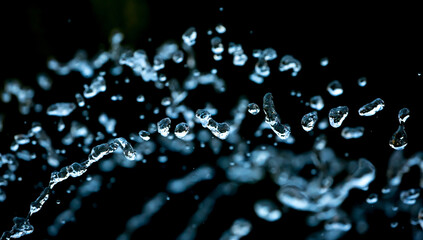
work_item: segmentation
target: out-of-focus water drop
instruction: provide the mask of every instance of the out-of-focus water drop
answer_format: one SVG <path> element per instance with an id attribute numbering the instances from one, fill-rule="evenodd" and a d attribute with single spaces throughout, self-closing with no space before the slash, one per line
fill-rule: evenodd
<path id="1" fill-rule="evenodd" d="M 339 95 L 343 94 L 343 88 L 341 84 L 338 80 L 335 80 L 331 82 L 327 85 L 327 91 L 331 94 L 329 95 L 335 96 L 339 96 Z"/>

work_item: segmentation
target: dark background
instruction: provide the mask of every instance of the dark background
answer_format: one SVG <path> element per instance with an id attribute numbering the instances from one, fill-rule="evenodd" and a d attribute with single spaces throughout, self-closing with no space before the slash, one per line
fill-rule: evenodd
<path id="1" fill-rule="evenodd" d="M 75 92 L 81 92 L 86 81 L 76 72 L 64 77 L 57 77 L 46 69 L 47 58 L 53 57 L 62 62 L 70 60 L 78 49 L 85 49 L 90 57 L 102 49 L 108 49 L 108 40 L 112 30 L 119 29 L 125 34 L 124 44 L 134 49 L 144 49 L 153 54 L 156 48 L 169 39 L 179 41 L 183 32 L 189 27 L 195 26 L 199 34 L 195 49 L 199 71 L 209 71 L 214 67 L 227 84 L 227 93 L 218 95 L 209 87 L 202 87 L 192 92 L 186 101 L 194 109 L 203 107 L 205 102 L 210 101 L 219 111 L 219 122 L 230 118 L 230 111 L 242 94 L 261 106 L 263 94 L 272 91 L 278 112 L 292 127 L 297 142 L 293 146 L 279 145 L 300 152 L 310 150 L 314 138 L 300 129 L 299 120 L 309 109 L 299 102 L 317 94 L 324 96 L 326 106 L 321 113 L 326 113 L 330 108 L 342 105 L 349 106 L 351 113 L 344 126 L 366 126 L 366 133 L 362 139 L 347 141 L 341 138 L 338 129 L 327 129 L 329 145 L 341 156 L 349 152 L 349 160 L 365 156 L 376 166 L 378 176 L 368 192 L 354 191 L 345 204 L 345 209 L 364 201 L 370 192 L 378 192 L 385 183 L 385 175 L 388 159 L 393 151 L 387 144 L 390 137 L 397 127 L 397 112 L 406 106 L 412 111 L 406 127 L 410 142 L 403 154 L 410 155 L 421 149 L 421 84 L 422 59 L 421 14 L 411 6 L 405 8 L 395 5 L 371 7 L 364 4 L 347 4 L 343 6 L 276 3 L 272 1 L 261 1 L 253 4 L 231 1 L 103 1 L 99 0 L 77 1 L 12 2 L 2 6 L 0 12 L 2 59 L 0 81 L 15 77 L 39 92 L 36 82 L 36 74 L 47 71 L 54 80 L 52 90 L 35 99 L 47 105 L 56 102 L 73 100 Z M 102 174 L 106 180 L 114 176 L 117 180 L 114 186 L 84 200 L 82 209 L 77 214 L 77 222 L 64 225 L 57 239 L 94 238 L 114 239 L 121 232 L 127 219 L 140 211 L 145 201 L 164 189 L 169 179 L 183 175 L 191 169 L 205 162 L 215 166 L 216 157 L 205 149 L 183 159 L 177 154 L 169 154 L 169 162 L 165 164 L 150 163 L 131 169 L 119 169 L 109 174 Z M 245 217 L 253 222 L 253 232 L 245 239 L 278 239 L 291 234 L 291 238 L 302 239 L 315 230 L 305 226 L 304 213 L 293 211 L 285 213 L 280 221 L 273 223 L 263 222 L 255 216 L 252 206 L 258 198 L 274 198 L 278 188 L 268 178 L 260 183 L 241 187 L 236 195 L 219 201 L 209 219 L 199 228 L 198 239 L 217 239 L 237 217 Z M 172 196 L 172 202 L 152 219 L 152 224 L 136 232 L 134 238 L 153 239 L 174 239 L 185 227 L 198 205 L 192 196 L 198 194 L 202 200 L 224 177 L 224 173 L 218 172 L 216 180 L 205 183 L 184 195 Z M 147 123 L 136 120 L 140 110 L 129 104 L 123 109 L 113 103 L 107 106 L 100 105 L 114 93 L 131 96 L 142 93 L 158 101 L 167 94 L 141 81 L 132 81 L 130 87 L 123 85 L 108 89 L 106 94 L 91 101 L 93 115 L 103 111 L 125 123 L 117 128 L 118 135 L 124 137 L 145 127 Z M 19 174 L 25 178 L 23 182 L 10 184 L 7 189 L 8 200 L 0 206 L 0 232 L 11 228 L 13 216 L 25 216 L 30 202 L 41 192 L 32 181 L 47 183 L 50 169 L 45 172 L 28 169 L 42 165 L 38 162 L 21 165 Z M 50 124 L 51 137 L 56 140 L 54 120 L 38 113 L 23 117 L 18 114 L 16 100 L 7 105 L 2 103 L 0 111 L 6 114 L 5 128 L 1 134 L 1 152 L 6 153 L 14 134 L 26 132 L 30 122 L 36 119 Z M 250 59 L 244 68 L 233 67 L 229 54 L 218 64 L 211 57 L 208 32 L 218 24 L 223 24 L 227 30 L 222 37 L 226 46 L 231 41 L 241 44 Z M 358 236 L 353 229 L 344 239 L 371 239 L 385 234 L 393 238 L 411 239 L 409 216 L 399 217 L 400 223 L 396 230 L 389 227 L 391 221 L 381 213 L 369 211 L 369 230 L 365 236 Z M 58 188 L 43 210 L 31 219 L 36 231 L 27 239 L 50 239 L 45 230 L 59 213 L 65 209 L 69 200 L 64 193 L 70 184 L 80 184 L 77 179 Z M 261 86 L 247 80 L 255 62 L 251 55 L 252 50 L 271 47 L 277 50 L 278 58 L 270 63 L 272 73 Z M 280 57 L 288 53 L 300 60 L 303 68 L 296 79 L 277 70 Z M 387 107 L 375 117 L 367 118 L 359 117 L 356 110 L 377 97 L 383 98 Z M 344 95 L 334 98 L 326 92 L 326 84 L 336 79 L 344 85 Z M 250 118 L 240 131 L 246 139 L 253 139 L 252 135 L 261 120 Z M 87 157 L 76 150 L 74 155 L 69 154 L 69 163 Z M 358 87 L 357 78 L 366 76 L 369 84 L 363 88 Z M 323 69 L 319 63 L 322 57 L 329 57 L 329 65 Z M 302 91 L 301 99 L 290 96 L 291 90 Z M 254 139 L 257 144 L 270 141 L 264 138 Z M 95 122 L 86 122 L 92 129 L 99 128 Z M 150 121 L 155 122 L 164 116 L 151 116 Z M 59 199 L 64 204 L 56 205 L 54 199 Z M 98 169 L 90 170 L 92 174 L 99 173 Z"/>

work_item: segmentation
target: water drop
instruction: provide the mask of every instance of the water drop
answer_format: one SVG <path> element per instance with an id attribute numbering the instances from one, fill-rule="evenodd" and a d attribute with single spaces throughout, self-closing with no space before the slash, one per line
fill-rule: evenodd
<path id="1" fill-rule="evenodd" d="M 357 127 L 344 127 L 342 131 L 341 132 L 341 136 L 346 139 L 354 139 L 362 137 L 364 133 L 365 128 L 361 126 Z"/>
<path id="2" fill-rule="evenodd" d="M 258 200 L 254 205 L 254 209 L 257 216 L 267 221 L 272 222 L 279 220 L 281 218 L 282 214 L 281 210 L 279 210 L 277 206 L 273 201 L 269 200 Z"/>
<path id="3" fill-rule="evenodd" d="M 174 131 L 175 136 L 179 138 L 183 138 L 187 135 L 189 131 L 189 127 L 187 123 L 183 122 L 178 124 L 177 124 Z"/>
<path id="4" fill-rule="evenodd" d="M 385 105 L 383 100 L 379 98 L 377 98 L 371 102 L 364 105 L 358 111 L 360 116 L 372 116 L 383 109 Z"/>
<path id="5" fill-rule="evenodd" d="M 310 107 L 314 109 L 319 111 L 324 108 L 324 103 L 323 98 L 319 95 L 317 95 L 310 98 L 310 100 L 309 105 L 310 103 Z"/>
<path id="6" fill-rule="evenodd" d="M 329 115 L 329 122 L 332 127 L 336 128 L 340 127 L 343 121 L 344 121 L 347 116 L 349 112 L 349 110 L 347 106 L 338 106 L 340 107 L 333 108 L 330 110 Z"/>
<path id="7" fill-rule="evenodd" d="M 318 119 L 317 112 L 315 111 L 308 113 L 303 116 L 301 120 L 301 125 L 303 129 L 307 132 L 312 131 Z"/>
<path id="8" fill-rule="evenodd" d="M 140 130 L 142 131 L 139 131 L 139 135 L 141 139 L 143 139 L 145 141 L 149 141 L 150 139 L 150 132 L 144 130 Z"/>
<path id="9" fill-rule="evenodd" d="M 260 110 L 259 106 L 255 103 L 249 103 L 247 106 L 248 112 L 253 115 L 257 115 L 260 111 Z"/>
<path id="10" fill-rule="evenodd" d="M 370 204 L 375 204 L 378 200 L 378 195 L 375 193 L 371 193 L 373 194 L 370 194 L 366 200 L 367 203 Z"/>
<path id="11" fill-rule="evenodd" d="M 410 115 L 410 110 L 407 108 L 403 108 L 399 111 L 398 115 L 398 119 L 400 124 L 404 124 L 406 122 Z"/>
<path id="12" fill-rule="evenodd" d="M 366 86 L 367 82 L 367 78 L 365 77 L 361 77 L 356 81 L 358 81 L 358 85 L 361 87 L 362 87 Z"/>
<path id="13" fill-rule="evenodd" d="M 330 95 L 334 96 L 338 96 L 342 94 L 343 93 L 343 89 L 341 83 L 337 80 L 335 80 L 331 82 L 327 85 L 327 90 L 330 94 Z"/>
<path id="14" fill-rule="evenodd" d="M 391 138 L 389 142 L 389 144 L 393 149 L 398 150 L 403 150 L 406 146 L 408 143 L 407 135 L 405 131 L 405 126 L 401 124 L 398 128 L 397 131 L 395 131 Z"/>
<path id="15" fill-rule="evenodd" d="M 194 45 L 196 41 L 197 35 L 196 29 L 193 27 L 189 27 L 182 36 L 182 39 L 186 45 L 191 46 L 193 46 Z"/>
<path id="16" fill-rule="evenodd" d="M 170 125 L 171 127 L 171 122 L 170 118 L 165 118 L 161 120 L 157 123 L 157 130 L 163 137 L 167 137 L 169 135 Z"/>

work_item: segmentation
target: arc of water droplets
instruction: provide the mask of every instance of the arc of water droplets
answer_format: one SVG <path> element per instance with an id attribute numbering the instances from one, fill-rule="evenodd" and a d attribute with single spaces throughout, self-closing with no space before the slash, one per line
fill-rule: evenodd
<path id="1" fill-rule="evenodd" d="M 271 93 L 266 93 L 263 99 L 263 110 L 265 114 L 265 121 L 271 128 L 276 134 L 279 138 L 283 139 L 287 139 L 290 136 L 291 130 L 290 126 L 287 124 L 283 124 L 280 122 L 280 118 L 278 113 L 276 112 L 273 100 L 273 97 Z"/>
<path id="2" fill-rule="evenodd" d="M 87 160 L 81 163 L 75 162 L 68 166 L 63 167 L 58 171 L 52 173 L 48 187 L 44 189 L 36 200 L 30 204 L 30 209 L 26 218 L 21 218 L 15 217 L 14 220 L 15 223 L 11 230 L 4 232 L 0 239 L 3 240 L 8 240 L 11 238 L 19 238 L 25 235 L 27 235 L 33 232 L 33 228 L 28 219 L 35 213 L 41 210 L 42 207 L 49 197 L 51 191 L 55 185 L 71 177 L 78 177 L 85 173 L 90 166 L 101 159 L 105 156 L 116 151 L 120 147 L 123 151 L 123 153 L 128 160 L 134 160 L 136 155 L 135 151 L 130 144 L 123 138 L 116 138 L 110 143 L 105 143 L 94 147 L 89 155 Z"/>

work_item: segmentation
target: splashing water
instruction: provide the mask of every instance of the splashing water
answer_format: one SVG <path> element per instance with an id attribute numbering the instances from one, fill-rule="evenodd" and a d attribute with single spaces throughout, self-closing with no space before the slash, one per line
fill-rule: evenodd
<path id="1" fill-rule="evenodd" d="M 365 216 L 374 208 L 383 211 L 388 216 L 396 216 L 391 207 L 396 206 L 396 211 L 409 214 L 414 229 L 423 229 L 423 206 L 420 195 L 423 179 L 420 175 L 420 186 L 403 189 L 401 183 L 403 176 L 423 166 L 421 152 L 407 158 L 399 151 L 393 151 L 386 174 L 387 186 L 379 193 L 374 192 L 371 184 L 378 177 L 374 159 L 342 157 L 330 145 L 333 140 L 325 134 L 328 123 L 346 145 L 354 139 L 363 140 L 372 132 L 371 127 L 344 127 L 339 130 L 349 113 L 348 106 L 333 107 L 331 100 L 322 97 L 323 93 L 300 91 L 296 95 L 308 110 L 297 110 L 297 116 L 284 107 L 293 103 L 274 101 L 272 93 L 256 91 L 256 95 L 263 96 L 264 120 L 260 115 L 260 108 L 253 96 L 241 96 L 232 111 L 226 113 L 213 96 L 200 92 L 198 85 L 211 86 L 219 97 L 224 96 L 229 80 L 224 80 L 220 70 L 214 69 L 209 72 L 200 72 L 196 67 L 195 47 L 206 44 L 214 64 L 224 64 L 223 59 L 229 56 L 231 68 L 248 69 L 248 78 L 257 84 L 264 84 L 264 79 L 272 80 L 275 66 L 281 72 L 290 71 L 291 79 L 301 78 L 302 63 L 289 54 L 284 54 L 279 63 L 273 64 L 279 53 L 273 48 L 255 49 L 250 56 L 249 46 L 225 41 L 230 29 L 219 23 L 210 34 L 209 39 L 203 43 L 202 32 L 193 27 L 188 28 L 177 42 L 166 42 L 156 49 L 156 54 L 152 56 L 144 50 L 131 50 L 120 45 L 124 38 L 123 33 L 114 33 L 110 41 L 111 47 L 91 60 L 83 53 L 78 53 L 67 64 L 49 59 L 47 68 L 60 77 L 74 73 L 89 80 L 69 100 L 43 103 L 36 108 L 35 97 L 38 93 L 16 81 L 7 81 L 2 92 L 2 102 L 12 104 L 11 96 L 17 96 L 20 114 L 27 116 L 41 108 L 40 114 L 57 117 L 54 130 L 49 128 L 49 120 L 28 122 L 29 131 L 6 129 L 8 114 L 0 114 L 0 132 L 7 130 L 10 143 L 7 147 L 9 152 L 0 154 L 0 204 L 7 204 L 9 185 L 16 189 L 21 186 L 11 184 L 22 174 L 16 170 L 45 159 L 44 171 L 51 170 L 49 181 L 34 185 L 38 195 L 28 202 L 29 210 L 26 217 L 15 217 L 0 239 L 20 238 L 33 233 L 41 221 L 34 216 L 53 207 L 49 202 L 66 202 L 66 198 L 71 198 L 68 208 L 55 217 L 47 231 L 51 237 L 60 237 L 61 227 L 71 220 L 79 225 L 78 211 L 84 211 L 90 195 L 109 189 L 127 173 L 137 171 L 144 167 L 148 169 L 166 169 L 168 175 L 156 170 L 161 179 L 161 188 L 144 194 L 142 205 L 135 209 L 136 214 L 124 214 L 128 218 L 116 239 L 122 240 L 136 238 L 139 229 L 150 228 L 168 208 L 179 209 L 178 198 L 195 207 L 184 213 L 192 215 L 177 220 L 187 222 L 172 239 L 200 239 L 203 224 L 213 218 L 213 210 L 220 208 L 221 204 L 251 186 L 260 188 L 262 183 L 273 184 L 266 196 L 251 194 L 250 206 L 243 211 L 256 213 L 221 221 L 224 228 L 219 228 L 220 239 L 241 239 L 252 234 L 260 224 L 282 221 L 290 221 L 289 217 L 301 211 L 305 219 L 305 226 L 313 229 L 308 239 L 339 239 L 350 232 L 365 233 L 369 223 Z M 399 126 L 388 142 L 394 150 L 404 150 L 408 143 L 405 124 L 411 114 L 409 108 L 402 108 L 397 115 Z M 159 90 L 151 94 L 143 88 L 134 95 L 114 91 L 113 85 L 132 85 L 137 81 Z M 373 116 L 385 107 L 384 101 L 378 98 L 358 109 L 359 116 Z M 41 91 L 53 91 L 55 86 L 54 76 L 39 74 L 36 81 Z M 309 151 L 291 151 L 290 146 L 306 145 L 297 136 L 302 134 L 314 138 Z M 341 83 L 335 79 L 325 87 L 331 96 L 340 96 L 345 92 Z M 70 178 L 80 178 L 80 185 L 63 196 L 60 188 L 52 189 L 58 185 L 72 184 Z M 184 79 L 175 79 L 170 71 L 177 68 L 190 72 Z M 125 78 L 125 84 L 113 79 L 123 75 L 123 67 L 128 68 L 133 75 Z M 209 101 L 204 105 L 188 100 L 195 94 Z M 73 162 L 77 149 L 87 156 L 85 161 Z M 129 124 L 125 122 L 132 112 L 137 112 L 137 124 Z M 363 77 L 358 79 L 358 87 L 366 87 L 367 79 Z M 322 58 L 319 65 L 328 69 L 329 58 Z M 252 129 L 255 137 L 243 136 L 245 128 Z M 126 101 L 133 101 L 137 108 L 125 108 Z M 286 89 L 274 89 L 276 100 Z M 32 152 L 34 147 L 42 147 L 43 154 Z M 345 206 L 351 197 L 355 200 L 351 208 Z M 122 131 L 122 124 L 132 128 L 131 132 Z M 327 114 L 328 118 L 318 119 L 320 113 Z M 398 228 L 398 222 L 392 221 L 391 228 Z M 196 164 L 190 165 L 189 158 L 195 158 Z M 118 173 L 107 182 L 108 174 Z M 366 197 L 355 198 L 358 191 Z M 260 144 L 261 138 L 272 143 Z M 119 114 L 113 114 L 114 107 L 120 110 Z M 166 167 L 174 164 L 180 166 L 173 169 Z M 325 112 L 325 103 L 332 108 Z M 281 116 L 277 111 L 275 102 L 281 110 Z M 258 127 L 252 124 L 255 120 L 259 121 Z M 109 100 L 102 104 L 105 95 Z M 248 57 L 257 58 L 253 63 Z M 224 105 L 232 103 L 225 99 Z M 93 169 L 98 161 L 98 170 Z M 56 195 L 64 198 L 55 200 Z"/>

